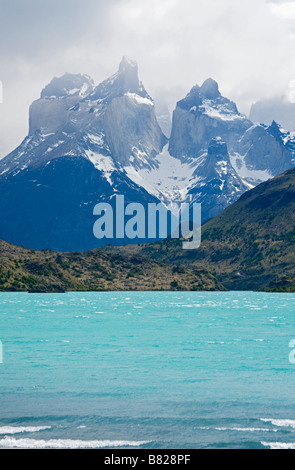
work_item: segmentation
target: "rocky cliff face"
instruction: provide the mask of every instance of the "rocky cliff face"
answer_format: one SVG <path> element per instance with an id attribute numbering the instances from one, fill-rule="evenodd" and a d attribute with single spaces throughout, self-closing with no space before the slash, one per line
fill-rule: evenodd
<path id="1" fill-rule="evenodd" d="M 211 79 L 207 79 L 201 87 L 197 86 L 193 87 L 189 94 L 182 100 L 178 102 L 173 115 L 173 123 L 169 149 L 170 154 L 181 159 L 193 159 L 199 156 L 203 152 L 207 150 L 210 143 L 213 138 L 220 137 L 226 142 L 230 150 L 236 142 L 252 124 L 248 119 L 239 113 L 235 104 L 220 94 L 217 83 Z"/>
<path id="2" fill-rule="evenodd" d="M 124 57 L 119 67 L 119 71 L 114 75 L 96 87 L 84 101 L 88 104 L 89 111 L 95 115 L 94 120 L 89 127 L 93 129 L 100 128 L 104 134 L 104 138 L 116 163 L 122 166 L 126 165 L 131 161 L 135 167 L 154 167 L 154 157 L 161 151 L 167 140 L 160 128 L 156 118 L 153 100 L 148 94 L 138 77 L 138 68 L 136 63 Z"/>
<path id="3" fill-rule="evenodd" d="M 265 126 L 259 125 L 252 126 L 237 143 L 236 147 L 235 147 L 239 154 L 243 156 L 244 163 L 247 168 L 252 171 L 263 171 L 268 173 L 271 177 L 282 173 L 291 167 L 292 156 L 290 151 L 286 147 L 278 132 L 276 135 L 274 127 L 277 126 L 277 131 L 279 131 L 279 127 L 274 122 L 272 128 L 266 128 Z"/>
<path id="4" fill-rule="evenodd" d="M 219 137 L 211 140 L 207 153 L 204 155 L 203 160 L 196 169 L 195 173 L 199 178 L 196 184 L 195 183 L 188 193 L 192 196 L 192 201 L 197 202 L 202 204 L 202 220 L 205 221 L 216 216 L 221 212 L 229 205 L 236 201 L 248 188 L 238 175 L 231 163 L 226 143 Z"/>
<path id="5" fill-rule="evenodd" d="M 66 126 L 71 120 L 73 108 L 87 95 L 92 91 L 94 84 L 91 78 L 85 75 L 81 75 L 65 74 L 63 77 L 55 78 L 42 90 L 40 99 L 34 102 L 30 107 L 29 120 L 29 135 L 33 135 L 38 130 L 44 134 L 55 133 Z"/>

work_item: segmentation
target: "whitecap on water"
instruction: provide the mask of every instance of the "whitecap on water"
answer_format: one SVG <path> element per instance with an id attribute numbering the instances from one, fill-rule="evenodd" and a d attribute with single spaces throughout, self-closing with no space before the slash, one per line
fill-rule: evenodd
<path id="1" fill-rule="evenodd" d="M 280 427 L 290 427 L 295 429 L 295 420 L 285 419 L 261 419 L 262 422 L 269 422 L 275 426 Z"/>
<path id="2" fill-rule="evenodd" d="M 267 428 L 242 428 L 236 427 L 230 428 L 222 427 L 218 427 L 214 429 L 220 431 L 228 431 L 247 432 L 277 432 L 277 430 L 275 430 Z"/>
<path id="3" fill-rule="evenodd" d="M 24 432 L 32 433 L 50 429 L 52 428 L 49 426 L 1 426 L 0 429 L 0 434 L 2 435 L 13 434 L 26 433 Z"/>
<path id="4" fill-rule="evenodd" d="M 45 440 L 29 439 L 18 439 L 7 437 L 3 438 L 5 439 L 0 439 L 0 448 L 4 448 L 6 449 L 10 448 L 27 449 L 91 449 L 104 448 L 127 447 L 137 447 L 149 443 L 146 441 L 114 441 L 106 440 L 84 441 L 80 440 L 60 439 Z"/>
<path id="5" fill-rule="evenodd" d="M 272 442 L 261 442 L 261 443 L 264 447 L 268 447 L 272 450 L 290 450 L 295 449 L 295 443 L 290 443 Z"/>

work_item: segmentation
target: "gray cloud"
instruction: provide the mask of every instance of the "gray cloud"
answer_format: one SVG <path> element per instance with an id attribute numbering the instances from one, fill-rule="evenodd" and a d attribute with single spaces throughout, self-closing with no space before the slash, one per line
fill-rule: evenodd
<path id="1" fill-rule="evenodd" d="M 80 40 L 83 35 L 96 26 L 95 36 L 99 37 L 99 33 L 103 32 L 105 19 L 108 9 L 108 2 L 101 0 L 42 0 L 0 0 L 1 13 L 0 18 L 0 41 L 6 46 L 2 50 L 1 54 L 18 56 L 30 60 L 39 59 L 45 53 L 49 53 L 54 54 L 58 48 L 62 49 Z"/>
<path id="2" fill-rule="evenodd" d="M 222 92 L 236 101 L 243 112 L 248 112 L 251 103 L 262 97 L 284 92 L 290 79 L 295 78 L 294 41 L 290 38 L 293 26 L 288 20 L 278 17 L 271 8 L 272 1 L 263 0 L 162 0 L 0 0 L 0 77 L 4 86 L 4 103 L 0 105 L 0 157 L 17 145 L 27 132 L 28 110 L 30 103 L 39 97 L 41 89 L 54 77 L 66 72 L 87 73 L 99 82 L 115 71 L 122 55 L 126 54 L 138 61 L 141 77 L 148 91 L 157 99 L 168 102 L 170 109 L 195 84 L 201 82 L 210 76 L 218 81 Z"/>

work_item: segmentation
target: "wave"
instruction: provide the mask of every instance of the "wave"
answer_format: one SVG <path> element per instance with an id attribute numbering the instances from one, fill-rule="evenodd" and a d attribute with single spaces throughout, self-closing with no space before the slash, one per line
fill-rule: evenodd
<path id="1" fill-rule="evenodd" d="M 295 420 L 285 419 L 261 419 L 262 422 L 269 422 L 275 426 L 280 427 L 290 427 L 295 429 Z"/>
<path id="2" fill-rule="evenodd" d="M 51 429 L 51 426 L 24 426 L 20 427 L 10 426 L 3 426 L 1 427 L 0 428 L 0 435 L 14 434 L 25 433 L 25 432 L 32 433 L 41 431 Z"/>
<path id="3" fill-rule="evenodd" d="M 267 428 L 250 428 L 230 427 L 217 427 L 213 428 L 209 427 L 202 427 L 199 429 L 206 430 L 212 430 L 212 429 L 216 431 L 227 431 L 246 432 L 277 432 L 279 431 Z"/>
<path id="4" fill-rule="evenodd" d="M 148 443 L 148 441 L 115 441 L 105 440 L 87 441 L 77 440 L 63 439 L 41 440 L 25 438 L 23 439 L 18 439 L 7 437 L 3 438 L 5 439 L 0 439 L 0 448 L 9 449 L 15 448 L 20 449 L 95 449 L 100 448 L 133 447 L 138 447 Z"/>
<path id="5" fill-rule="evenodd" d="M 216 430 L 221 431 L 228 431 L 247 432 L 277 432 L 277 430 L 275 430 L 267 428 L 240 428 L 236 427 L 230 428 L 224 428 L 218 427 L 220 428 L 215 428 Z"/>
<path id="6" fill-rule="evenodd" d="M 295 443 L 291 443 L 273 442 L 261 442 L 261 443 L 264 447 L 268 447 L 272 450 L 282 450 L 280 449 L 290 450 L 295 449 Z"/>

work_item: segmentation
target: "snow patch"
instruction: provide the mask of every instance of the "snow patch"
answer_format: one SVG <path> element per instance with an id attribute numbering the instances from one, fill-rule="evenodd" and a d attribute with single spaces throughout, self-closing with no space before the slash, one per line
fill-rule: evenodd
<path id="1" fill-rule="evenodd" d="M 216 102 L 212 100 L 203 100 L 203 102 L 200 108 L 203 112 L 205 114 L 212 118 L 217 119 L 215 118 L 225 121 L 243 120 L 244 116 L 240 115 L 239 113 L 235 113 L 225 104 L 216 104 Z"/>
<path id="2" fill-rule="evenodd" d="M 101 132 L 100 134 L 88 134 L 88 138 L 89 138 L 91 142 L 101 147 L 102 146 L 104 145 L 104 136 Z"/>
<path id="3" fill-rule="evenodd" d="M 136 94 L 137 93 L 131 93 L 129 92 L 124 95 L 127 97 L 131 100 L 136 104 L 144 104 L 149 106 L 154 107 L 154 104 L 152 100 L 147 98 L 142 97 Z"/>
<path id="4" fill-rule="evenodd" d="M 244 157 L 239 154 L 236 153 L 230 156 L 231 163 L 236 172 L 249 188 L 250 189 L 254 187 L 258 184 L 274 177 L 269 171 L 265 170 L 253 170 L 247 167 L 244 160 Z M 253 182 L 253 185 L 250 183 Z"/>
<path id="5" fill-rule="evenodd" d="M 69 95 L 73 95 L 79 92 L 79 88 L 75 88 L 68 91 L 68 93 Z"/>
<path id="6" fill-rule="evenodd" d="M 112 158 L 98 153 L 95 153 L 89 150 L 86 150 L 85 152 L 89 161 L 93 162 L 94 167 L 103 173 L 108 182 L 112 185 L 112 182 L 110 177 L 113 172 L 115 168 Z"/>
<path id="7" fill-rule="evenodd" d="M 158 198 L 165 203 L 172 201 L 177 202 L 177 201 L 181 202 L 185 200 L 192 185 L 199 181 L 199 177 L 193 176 L 196 167 L 187 163 L 183 163 L 169 154 L 168 149 L 168 145 L 166 145 L 161 153 L 155 158 L 155 168 L 143 168 L 138 170 L 133 166 L 131 165 L 124 168 L 128 176 L 134 183 L 139 185 Z"/>

